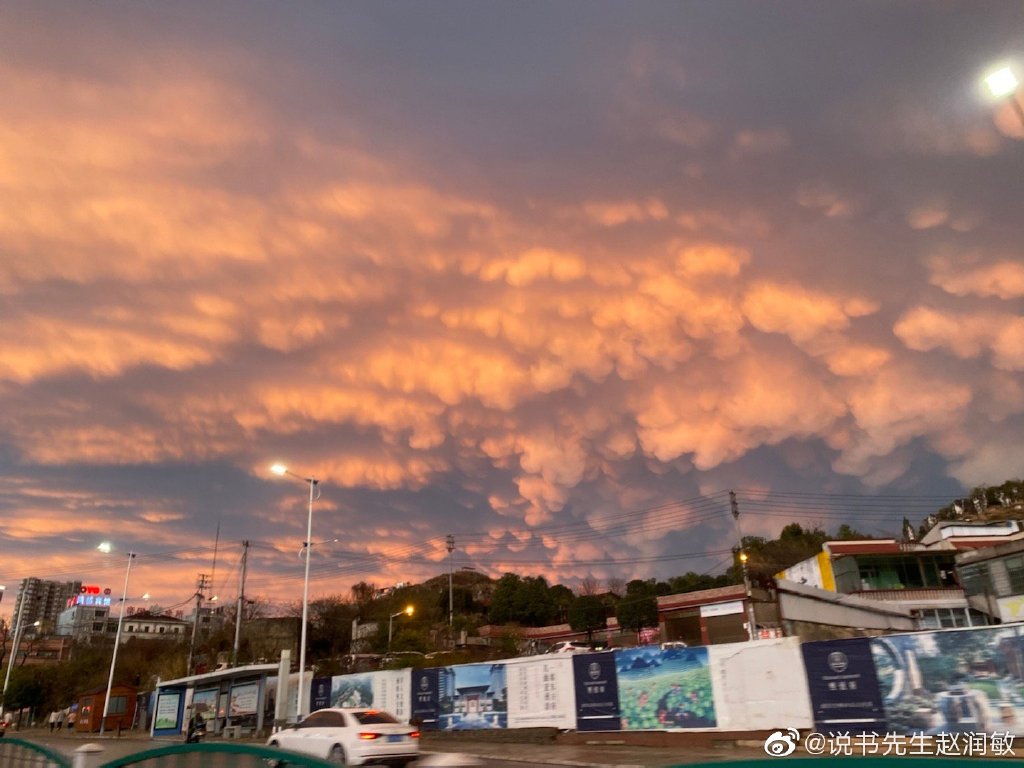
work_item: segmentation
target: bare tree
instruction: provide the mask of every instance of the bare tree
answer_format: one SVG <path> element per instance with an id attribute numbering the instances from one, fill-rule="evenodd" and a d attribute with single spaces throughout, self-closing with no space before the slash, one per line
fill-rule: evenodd
<path id="1" fill-rule="evenodd" d="M 606 582 L 608 591 L 615 594 L 616 596 L 621 597 L 625 595 L 626 591 L 626 581 L 620 577 L 613 577 L 606 580 Z"/>
<path id="2" fill-rule="evenodd" d="M 577 589 L 577 594 L 581 596 L 593 596 L 600 593 L 600 586 L 599 581 L 594 577 L 589 575 L 581 580 Z"/>

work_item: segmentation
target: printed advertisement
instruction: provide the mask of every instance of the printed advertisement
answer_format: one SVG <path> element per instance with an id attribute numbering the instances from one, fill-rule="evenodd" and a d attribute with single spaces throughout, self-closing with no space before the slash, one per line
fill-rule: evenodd
<path id="1" fill-rule="evenodd" d="M 193 712 L 199 713 L 206 723 L 216 719 L 216 713 L 218 689 L 196 690 L 192 700 L 192 706 Z"/>
<path id="2" fill-rule="evenodd" d="M 255 682 L 232 687 L 230 698 L 230 716 L 234 717 L 246 715 L 252 715 L 257 713 L 257 708 L 259 684 Z"/>
<path id="3" fill-rule="evenodd" d="M 507 660 L 505 664 L 507 684 L 508 728 L 543 727 L 554 727 L 565 730 L 574 729 L 576 724 L 574 694 L 572 654 L 552 654 L 520 660 Z"/>
<path id="4" fill-rule="evenodd" d="M 472 664 L 441 668 L 438 673 L 438 685 L 440 704 L 439 728 L 453 730 L 503 728 L 507 727 L 507 696 L 505 666 L 500 663 Z"/>
<path id="5" fill-rule="evenodd" d="M 847 732 L 856 733 L 879 733 L 885 731 L 885 714 L 870 638 L 853 638 L 805 643 L 801 646 L 816 730 L 823 733 Z"/>
<path id="6" fill-rule="evenodd" d="M 365 707 L 374 706 L 372 673 L 333 676 L 330 696 L 331 706 L 336 707 Z"/>
<path id="7" fill-rule="evenodd" d="M 312 712 L 331 706 L 332 678 L 314 678 L 311 683 L 310 707 L 309 711 Z"/>
<path id="8" fill-rule="evenodd" d="M 993 734 L 997 732 L 1024 735 L 1024 643 L 1020 624 L 906 634 L 874 638 L 870 641 L 889 730 L 898 733 Z"/>
<path id="9" fill-rule="evenodd" d="M 407 668 L 395 670 L 383 670 L 372 673 L 373 706 L 385 710 L 402 722 L 408 722 L 411 715 L 409 697 L 412 669 Z"/>
<path id="10" fill-rule="evenodd" d="M 431 730 L 438 728 L 438 719 L 440 710 L 438 676 L 439 670 L 434 668 L 412 670 L 411 702 L 411 720 L 425 730 Z"/>
<path id="11" fill-rule="evenodd" d="M 166 691 L 160 693 L 156 706 L 154 730 L 179 730 L 181 726 L 179 717 L 180 713 L 181 695 L 180 691 Z"/>
<path id="12" fill-rule="evenodd" d="M 614 651 L 601 653 L 571 654 L 572 658 L 575 688 L 577 731 L 596 731 L 619 730 L 621 726 L 620 716 L 618 686 Z"/>
<path id="13" fill-rule="evenodd" d="M 622 730 L 670 730 L 716 727 L 717 723 L 707 651 L 705 647 L 661 649 L 658 645 L 615 650 L 621 723 Z"/>

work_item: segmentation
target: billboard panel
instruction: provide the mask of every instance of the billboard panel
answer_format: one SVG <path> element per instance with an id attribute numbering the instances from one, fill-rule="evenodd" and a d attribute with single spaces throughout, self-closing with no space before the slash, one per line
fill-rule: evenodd
<path id="1" fill-rule="evenodd" d="M 507 728 L 540 727 L 554 727 L 565 730 L 576 728 L 574 693 L 572 654 L 553 654 L 518 660 L 510 660 L 505 663 L 507 686 L 508 719 Z"/>
<path id="2" fill-rule="evenodd" d="M 1024 736 L 1024 641 L 1021 624 L 915 633 L 873 638 L 870 642 L 889 730 L 898 733 L 1007 733 Z"/>
<path id="3" fill-rule="evenodd" d="M 717 723 L 707 649 L 703 647 L 662 649 L 658 645 L 615 650 L 621 723 L 622 730 L 674 730 L 694 728 L 715 728 Z"/>
<path id="4" fill-rule="evenodd" d="M 823 733 L 848 732 L 855 733 L 886 732 L 885 713 L 869 637 L 805 643 L 801 646 L 816 730 Z"/>
<path id="5" fill-rule="evenodd" d="M 440 701 L 439 727 L 443 729 L 459 730 L 501 728 L 507 727 L 507 694 L 505 665 L 500 663 L 470 664 L 441 668 L 438 673 L 438 685 Z"/>
<path id="6" fill-rule="evenodd" d="M 614 652 L 572 654 L 576 708 L 576 730 L 581 731 L 596 731 L 619 730 L 621 726 L 620 719 L 618 684 Z"/>
<path id="7" fill-rule="evenodd" d="M 438 728 L 438 719 L 440 711 L 440 703 L 437 668 L 415 669 L 412 674 L 411 685 L 411 720 L 416 723 L 424 730 L 432 730 Z"/>

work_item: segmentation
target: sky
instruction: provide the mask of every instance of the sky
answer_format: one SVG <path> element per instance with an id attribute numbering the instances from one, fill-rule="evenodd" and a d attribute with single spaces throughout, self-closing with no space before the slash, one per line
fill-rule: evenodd
<path id="1" fill-rule="evenodd" d="M 128 592 L 178 606 L 193 595 L 198 573 L 212 576 L 208 595 L 237 595 L 243 541 L 250 541 L 246 591 L 281 603 L 301 599 L 310 477 L 315 477 L 310 596 L 345 594 L 357 580 L 384 586 L 470 567 L 495 577 L 508 570 L 569 584 L 723 571 L 737 536 L 727 491 L 736 491 L 743 534 L 773 536 L 789 521 L 893 535 L 905 515 L 916 521 L 975 486 L 1020 478 L 1024 355 L 1024 129 L 1010 104 L 984 98 L 979 79 L 998 62 L 1024 63 L 1024 7 L 1017 0 L 616 2 L 68 3 L 12 1 L 0 15 L 0 584 L 28 577 L 80 579 L 122 592 L 128 552 L 135 552 Z M 299 477 L 275 478 L 267 469 L 284 461 Z"/>

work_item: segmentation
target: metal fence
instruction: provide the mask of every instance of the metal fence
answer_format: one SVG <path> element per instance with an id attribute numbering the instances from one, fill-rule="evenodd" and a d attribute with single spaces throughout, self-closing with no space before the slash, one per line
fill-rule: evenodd
<path id="1" fill-rule="evenodd" d="M 71 760 L 65 756 L 53 750 L 38 744 L 17 738 L 0 738 L 0 768 L 71 768 Z"/>
<path id="2" fill-rule="evenodd" d="M 224 743 L 199 743 L 170 745 L 130 755 L 104 763 L 101 768 L 319 768 L 330 768 L 332 764 L 316 758 L 262 746 Z"/>

